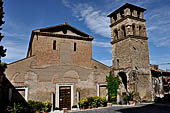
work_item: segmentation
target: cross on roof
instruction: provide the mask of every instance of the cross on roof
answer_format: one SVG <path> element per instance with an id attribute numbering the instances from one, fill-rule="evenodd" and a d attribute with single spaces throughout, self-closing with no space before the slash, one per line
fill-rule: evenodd
<path id="1" fill-rule="evenodd" d="M 64 18 L 64 24 L 67 24 L 67 18 Z"/>

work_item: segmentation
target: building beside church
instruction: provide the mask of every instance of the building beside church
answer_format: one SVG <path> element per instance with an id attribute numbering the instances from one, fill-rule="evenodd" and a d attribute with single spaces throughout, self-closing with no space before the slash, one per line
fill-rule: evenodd
<path id="1" fill-rule="evenodd" d="M 107 16 L 110 17 L 111 38 L 112 52 L 112 57 L 113 63 L 112 68 L 105 65 L 93 59 L 92 58 L 92 43 L 93 37 L 81 31 L 66 23 L 60 25 L 34 30 L 32 32 L 26 58 L 20 60 L 12 63 L 7 66 L 6 75 L 12 84 L 20 93 L 26 100 L 53 101 L 55 107 L 59 107 L 61 109 L 65 107 L 71 109 L 71 105 L 72 106 L 78 103 L 80 98 L 84 97 L 93 96 L 106 96 L 106 77 L 111 70 L 114 72 L 114 75 L 119 75 L 121 79 L 122 83 L 120 86 L 120 94 L 129 91 L 134 91 L 137 93 L 141 100 L 151 101 L 153 93 L 151 72 L 149 68 L 150 64 L 149 61 L 148 38 L 146 34 L 146 29 L 145 25 L 144 12 L 146 9 L 136 6 L 127 3 Z M 12 89 L 11 87 L 9 95 L 13 95 Z M 11 100 L 14 98 L 10 98 Z"/>
<path id="2" fill-rule="evenodd" d="M 92 58 L 92 43 L 93 37 L 89 36 L 88 34 L 84 33 L 68 24 L 64 23 L 65 24 L 34 30 L 33 29 L 31 36 L 28 50 L 27 57 L 18 61 L 12 63 L 7 66 L 6 75 L 11 82 L 20 93 L 20 94 L 24 96 L 26 100 L 51 101 L 52 99 L 56 107 L 60 107 L 60 109 L 67 108 L 71 109 L 71 105 L 72 106 L 78 103 L 79 99 L 83 97 L 94 96 L 106 96 L 106 82 L 105 84 L 106 77 L 111 69 L 111 68 L 93 59 Z M 9 94 L 12 95 L 12 90 Z"/>

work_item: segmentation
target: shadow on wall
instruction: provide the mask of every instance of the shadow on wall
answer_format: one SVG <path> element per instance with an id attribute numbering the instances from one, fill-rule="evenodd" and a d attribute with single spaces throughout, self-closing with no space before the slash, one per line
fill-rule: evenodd
<path id="1" fill-rule="evenodd" d="M 15 103 L 19 103 L 26 104 L 26 102 L 24 98 L 15 88 L 11 83 L 6 77 L 4 73 L 1 71 L 0 74 L 0 113 L 4 113 L 6 111 L 7 107 L 8 106 L 14 103 L 15 101 Z"/>
<path id="2" fill-rule="evenodd" d="M 170 105 L 166 104 L 148 104 L 150 105 L 145 105 L 140 107 L 136 107 L 128 108 L 117 110 L 116 111 L 120 113 L 170 113 Z"/>

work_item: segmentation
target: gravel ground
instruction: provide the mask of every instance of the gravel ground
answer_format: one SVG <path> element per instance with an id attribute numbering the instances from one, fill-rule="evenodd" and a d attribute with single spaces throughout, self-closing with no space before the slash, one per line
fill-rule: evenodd
<path id="1" fill-rule="evenodd" d="M 70 112 L 68 113 L 170 113 L 170 105 L 166 104 L 167 105 L 163 104 L 139 104 L 141 105 L 131 106 L 113 106 L 109 108 L 93 109 L 88 110 L 84 111 Z"/>

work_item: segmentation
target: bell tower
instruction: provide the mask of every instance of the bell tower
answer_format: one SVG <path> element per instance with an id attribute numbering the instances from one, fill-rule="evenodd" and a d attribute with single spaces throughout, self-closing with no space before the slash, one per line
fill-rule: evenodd
<path id="1" fill-rule="evenodd" d="M 151 100 L 152 96 L 152 88 L 151 75 L 149 67 L 150 63 L 149 62 L 148 39 L 146 33 L 145 21 L 144 16 L 144 12 L 146 9 L 127 3 L 126 4 L 122 6 L 107 16 L 110 17 L 111 38 L 112 50 L 112 57 L 114 74 L 118 74 L 125 77 L 122 77 L 127 79 L 123 81 L 127 84 L 124 84 L 126 91 L 133 91 L 139 94 L 140 98 L 144 100 Z M 124 73 L 123 75 L 120 73 Z"/>

